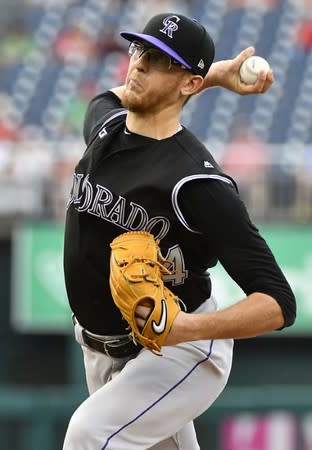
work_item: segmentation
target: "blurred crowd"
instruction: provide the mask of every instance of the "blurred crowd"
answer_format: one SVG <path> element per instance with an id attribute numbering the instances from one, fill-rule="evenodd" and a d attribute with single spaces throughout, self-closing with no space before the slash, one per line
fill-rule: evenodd
<path id="1" fill-rule="evenodd" d="M 0 200 L 0 215 L 18 217 L 23 216 L 63 220 L 74 164 L 83 151 L 82 128 L 84 114 L 89 100 L 101 90 L 123 82 L 128 65 L 127 44 L 119 37 L 120 21 L 126 9 L 133 24 L 139 28 L 151 16 L 161 11 L 177 11 L 187 14 L 194 10 L 200 11 L 201 0 L 118 0 L 1 0 L 0 18 L 0 186 L 4 194 Z M 248 119 L 239 117 L 235 122 L 229 141 L 221 144 L 220 161 L 226 171 L 238 180 L 242 193 L 256 217 L 264 220 L 285 219 L 304 223 L 312 221 L 312 143 L 293 143 L 290 148 L 285 142 L 278 147 L 262 141 L 248 129 Z M 57 123 L 57 134 L 51 132 L 48 120 L 28 122 L 17 101 L 20 87 L 12 78 L 35 58 L 42 46 L 38 30 L 43 16 L 51 11 L 60 13 L 67 18 L 41 53 L 41 58 L 60 67 L 72 66 L 80 70 L 72 95 L 68 95 L 62 105 L 60 118 Z M 312 0 L 292 0 L 301 11 L 302 19 L 296 35 L 298 52 L 312 52 Z M 253 8 L 268 10 L 281 6 L 282 0 L 223 0 L 228 9 Z M 87 17 L 81 17 L 83 4 L 94 5 L 95 9 L 105 8 L 105 26 L 99 26 L 96 32 L 87 25 Z M 110 55 L 114 55 L 113 71 L 107 79 L 103 74 L 102 62 Z M 21 84 L 27 94 L 29 88 L 24 79 Z"/>

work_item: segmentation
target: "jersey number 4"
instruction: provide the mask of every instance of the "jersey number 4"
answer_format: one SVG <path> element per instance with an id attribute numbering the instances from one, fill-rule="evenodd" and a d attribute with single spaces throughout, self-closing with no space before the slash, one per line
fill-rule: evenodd
<path id="1" fill-rule="evenodd" d="M 177 245 L 176 245 L 168 249 L 167 255 L 165 257 L 166 261 L 165 265 L 173 274 L 164 275 L 164 282 L 171 282 L 173 286 L 179 285 L 184 283 L 184 281 L 188 276 L 188 270 L 185 269 L 185 264 L 183 254 L 181 248 Z"/>

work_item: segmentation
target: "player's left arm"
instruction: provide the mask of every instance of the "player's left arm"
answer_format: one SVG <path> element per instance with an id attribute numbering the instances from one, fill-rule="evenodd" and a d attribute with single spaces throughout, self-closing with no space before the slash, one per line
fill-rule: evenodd
<path id="1" fill-rule="evenodd" d="M 239 339 L 249 338 L 259 336 L 283 327 L 285 322 L 282 310 L 280 306 L 272 296 L 263 293 L 257 292 L 249 295 L 238 302 L 224 309 L 209 313 L 191 314 L 180 312 L 173 323 L 171 331 L 165 345 L 173 345 L 181 342 L 206 339 L 226 339 L 230 338 Z"/>
<path id="2" fill-rule="evenodd" d="M 293 292 L 283 273 L 266 242 L 261 236 L 256 228 L 251 222 L 245 206 L 235 191 L 226 184 L 218 181 L 197 180 L 184 185 L 180 194 L 180 208 L 187 222 L 200 231 L 206 236 L 210 246 L 214 251 L 220 262 L 229 275 L 245 293 L 245 297 L 226 308 L 213 312 L 198 314 L 191 314 L 179 312 L 173 324 L 165 345 L 171 345 L 190 340 L 234 338 L 239 339 L 257 336 L 292 325 L 296 317 L 296 300 Z M 137 313 L 143 320 L 146 316 L 147 311 L 140 309 Z M 210 214 L 206 215 L 206 210 L 201 207 L 206 201 L 209 205 Z"/>
<path id="3" fill-rule="evenodd" d="M 174 322 L 168 339 L 167 344 L 177 343 L 186 340 L 215 339 L 230 338 L 239 339 L 253 337 L 284 328 L 293 324 L 296 317 L 296 301 L 294 293 L 291 288 L 267 243 L 250 220 L 247 209 L 235 191 L 226 184 L 218 181 L 208 183 L 204 180 L 186 184 L 180 198 L 180 205 L 189 223 L 193 224 L 204 233 L 206 227 L 208 231 L 207 237 L 215 251 L 221 264 L 234 281 L 238 284 L 245 293 L 245 297 L 228 307 L 210 313 L 196 314 L 178 314 Z M 205 197 L 209 203 L 211 214 L 206 218 L 202 211 Z M 197 204 L 193 199 L 197 197 L 201 201 Z M 188 205 L 192 203 L 192 211 Z"/>
<path id="4" fill-rule="evenodd" d="M 204 84 L 200 91 L 214 87 L 222 87 L 241 95 L 256 94 L 264 93 L 272 86 L 274 79 L 273 71 L 270 69 L 266 74 L 264 71 L 260 72 L 256 83 L 252 85 L 248 85 L 242 82 L 240 78 L 239 71 L 241 65 L 245 59 L 254 55 L 255 51 L 254 47 L 248 47 L 241 52 L 233 59 L 218 61 L 212 64 L 204 80 Z"/>
<path id="5" fill-rule="evenodd" d="M 214 312 L 191 314 L 180 311 L 173 322 L 171 330 L 167 338 L 165 345 L 173 345 L 184 342 L 200 340 L 221 339 L 241 339 L 259 336 L 283 327 L 285 323 L 285 319 L 281 308 L 274 298 L 269 295 L 260 292 L 256 292 L 251 294 L 234 304 L 226 308 Z M 149 309 L 143 306 L 139 306 L 136 311 L 138 325 L 143 327 L 149 313 Z"/>

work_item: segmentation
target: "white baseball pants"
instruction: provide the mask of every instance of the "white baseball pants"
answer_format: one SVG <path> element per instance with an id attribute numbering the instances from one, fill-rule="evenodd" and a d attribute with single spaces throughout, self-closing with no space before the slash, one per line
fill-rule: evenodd
<path id="1" fill-rule="evenodd" d="M 75 411 L 70 421 L 62 450 L 198 450 L 199 446 L 196 437 L 193 420 L 209 408 L 225 387 L 231 370 L 233 344 L 233 340 L 197 341 L 162 348 L 163 356 L 158 356 L 143 348 L 135 358 L 113 359 L 83 345 L 80 324 L 75 324 L 76 339 L 82 346 L 87 382 L 90 395 Z M 193 313 L 216 310 L 214 300 L 210 298 Z"/>

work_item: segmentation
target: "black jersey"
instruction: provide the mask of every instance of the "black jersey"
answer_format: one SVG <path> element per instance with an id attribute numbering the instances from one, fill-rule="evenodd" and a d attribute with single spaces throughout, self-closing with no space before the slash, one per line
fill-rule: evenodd
<path id="1" fill-rule="evenodd" d="M 126 231 L 143 230 L 151 232 L 160 242 L 161 251 L 174 273 L 165 277 L 166 285 L 184 301 L 190 313 L 211 295 L 211 284 L 208 269 L 220 261 L 246 294 L 257 291 L 272 295 L 282 306 L 287 326 L 294 321 L 295 304 L 292 292 L 265 242 L 252 224 L 236 190 L 235 182 L 228 176 L 224 174 L 208 150 L 184 127 L 173 136 L 160 140 L 130 133 L 125 124 L 127 112 L 113 93 L 109 92 L 96 97 L 91 103 L 86 116 L 84 134 L 88 147 L 75 169 L 73 185 L 68 205 L 65 235 L 64 263 L 66 287 L 71 308 L 81 324 L 94 333 L 106 335 L 124 333 L 126 325 L 112 299 L 109 287 L 109 274 L 110 242 L 118 235 Z"/>

